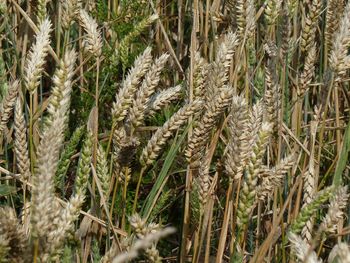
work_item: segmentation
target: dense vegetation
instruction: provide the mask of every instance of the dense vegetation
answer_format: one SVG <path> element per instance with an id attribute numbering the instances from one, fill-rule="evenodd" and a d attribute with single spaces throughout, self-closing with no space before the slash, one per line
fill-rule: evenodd
<path id="1" fill-rule="evenodd" d="M 0 206 L 0 262 L 209 262 L 350 262 L 348 204 L 350 133 L 349 117 L 350 101 L 349 79 L 350 57 L 350 2 L 342 0 L 225 0 L 155 0 L 67 0 L 53 1 L 0 0 Z"/>

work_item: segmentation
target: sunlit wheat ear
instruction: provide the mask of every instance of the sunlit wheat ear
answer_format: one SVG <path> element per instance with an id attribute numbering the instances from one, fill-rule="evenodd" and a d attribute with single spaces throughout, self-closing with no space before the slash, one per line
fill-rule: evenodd
<path id="1" fill-rule="evenodd" d="M 189 117 L 196 113 L 199 109 L 202 104 L 202 101 L 195 101 L 184 106 L 171 117 L 162 127 L 157 130 L 149 141 L 147 145 L 143 150 L 140 159 L 141 164 L 146 165 L 150 165 L 158 156 L 163 147 L 176 130 L 178 130 L 182 126 L 187 123 Z"/>
<path id="2" fill-rule="evenodd" d="M 235 96 L 232 103 L 230 116 L 229 117 L 228 127 L 229 135 L 229 141 L 227 147 L 227 152 L 225 156 L 225 167 L 228 174 L 231 178 L 238 179 L 242 176 L 246 159 L 247 157 L 249 134 L 247 134 L 248 118 L 248 107 L 247 103 L 245 99 L 241 97 Z"/>
<path id="3" fill-rule="evenodd" d="M 164 90 L 153 96 L 150 100 L 146 111 L 146 116 L 150 116 L 154 115 L 156 111 L 159 111 L 167 105 L 169 105 L 172 101 L 177 100 L 178 100 L 181 95 L 182 91 L 182 87 L 181 85 L 177 85 L 177 86 Z"/>
<path id="4" fill-rule="evenodd" d="M 203 115 L 198 125 L 194 130 L 192 135 L 189 140 L 188 148 L 186 152 L 186 156 L 192 168 L 198 168 L 200 159 L 204 152 L 205 147 L 210 137 L 212 131 L 221 115 L 230 104 L 232 100 L 233 93 L 233 89 L 229 86 L 225 86 L 217 95 L 212 101 L 207 102 L 207 109 Z"/>
<path id="5" fill-rule="evenodd" d="M 142 124 L 146 110 L 147 110 L 147 106 L 151 98 L 155 91 L 160 80 L 160 75 L 169 57 L 169 54 L 164 54 L 157 59 L 156 59 L 154 63 L 146 74 L 145 77 L 133 103 L 129 113 L 129 119 L 133 127 L 135 128 Z"/>
<path id="6" fill-rule="evenodd" d="M 207 80 L 205 84 L 205 99 L 209 102 L 215 98 L 220 90 L 226 88 L 225 84 L 227 84 L 228 78 L 228 74 L 230 66 L 238 41 L 236 34 L 228 33 L 224 38 L 223 42 L 220 44 L 215 60 L 209 65 L 209 69 Z"/>
<path id="7" fill-rule="evenodd" d="M 86 33 L 83 40 L 83 45 L 85 49 L 85 50 L 98 57 L 101 55 L 102 51 L 102 44 L 103 46 L 100 29 L 99 31 L 97 22 L 83 9 L 80 9 L 79 18 L 80 25 L 83 27 Z"/>
<path id="8" fill-rule="evenodd" d="M 321 12 L 321 1 L 319 0 L 312 0 L 311 6 L 310 4 L 309 7 L 309 12 L 306 17 L 302 26 L 302 32 L 300 44 L 301 51 L 305 52 L 309 50 L 315 43 L 316 32 L 318 24 L 318 20 Z"/>
<path id="9" fill-rule="evenodd" d="M 135 38 L 141 34 L 146 28 L 150 26 L 159 18 L 158 15 L 154 14 L 144 19 L 134 27 L 132 31 L 125 37 L 121 41 L 117 50 L 119 56 L 123 66 L 125 67 L 128 63 L 129 59 L 129 50 L 131 45 Z"/>
<path id="10" fill-rule="evenodd" d="M 350 63 L 350 57 L 348 54 L 348 49 L 350 42 L 350 2 L 348 2 L 345 8 L 343 16 L 340 22 L 340 26 L 336 33 L 334 33 L 333 47 L 330 54 L 329 61 L 331 67 L 335 72 L 336 74 L 341 75 L 345 74 L 345 72 L 350 66 L 349 61 Z"/>
<path id="11" fill-rule="evenodd" d="M 30 163 L 28 150 L 27 139 L 27 126 L 25 121 L 23 112 L 22 105 L 20 98 L 17 98 L 15 109 L 15 116 L 14 121 L 15 133 L 14 146 L 17 163 L 17 168 L 24 180 L 28 180 L 31 174 L 30 171 Z"/>
<path id="12" fill-rule="evenodd" d="M 19 223 L 14 210 L 9 207 L 1 207 L 0 210 L 0 254 L 2 262 L 23 262 L 23 260 L 27 258 L 26 252 L 28 239 L 23 228 Z"/>
<path id="13" fill-rule="evenodd" d="M 113 121 L 114 123 L 123 121 L 126 116 L 127 116 L 129 108 L 132 105 L 134 96 L 136 92 L 141 79 L 146 73 L 149 69 L 151 65 L 152 61 L 151 48 L 147 47 L 143 53 L 135 60 L 134 65 L 129 71 L 127 76 L 123 82 L 121 87 L 119 90 L 114 103 L 113 104 L 112 113 Z"/>
<path id="14" fill-rule="evenodd" d="M 30 50 L 25 63 L 24 76 L 25 87 L 27 88 L 29 92 L 34 92 L 38 86 L 40 82 L 40 78 L 44 69 L 43 67 L 45 63 L 45 59 L 48 53 L 49 46 L 51 41 L 50 42 L 51 23 L 47 17 L 40 25 L 38 34 L 36 35 L 35 42 L 32 46 Z"/>
<path id="15" fill-rule="evenodd" d="M 59 157 L 59 151 L 62 145 L 64 137 L 63 134 L 64 118 L 60 112 L 56 111 L 52 119 L 52 121 L 49 125 L 45 126 L 37 151 L 37 166 L 35 170 L 35 174 L 32 176 L 33 186 L 31 204 L 32 211 L 31 216 L 31 228 L 33 237 L 40 240 L 47 235 L 52 225 L 53 216 L 55 212 L 53 204 L 55 203 L 54 190 L 54 183 L 53 179 L 57 168 Z"/>
<path id="16" fill-rule="evenodd" d="M 63 0 L 62 3 L 62 26 L 66 29 L 68 29 L 73 23 L 75 19 L 79 14 L 79 10 L 81 6 L 81 0 Z"/>
<path id="17" fill-rule="evenodd" d="M 240 229 L 247 225 L 250 215 L 254 207 L 254 203 L 256 196 L 257 185 L 258 179 L 258 175 L 260 171 L 261 166 L 263 157 L 265 153 L 267 143 L 271 133 L 272 129 L 272 124 L 264 122 L 262 125 L 250 156 L 249 157 L 246 169 L 246 177 L 242 185 L 238 207 L 237 214 L 237 223 Z"/>
<path id="18" fill-rule="evenodd" d="M 346 208 L 348 204 L 349 195 L 347 191 L 349 187 L 345 186 L 344 187 L 340 187 L 334 194 L 334 196 L 330 198 L 330 202 L 327 214 L 325 216 L 322 220 L 322 223 L 320 224 L 319 231 L 327 233 L 335 233 L 338 224 L 344 217 L 345 216 L 344 211 Z"/>
<path id="19" fill-rule="evenodd" d="M 20 83 L 19 85 L 19 81 L 16 80 L 11 83 L 10 84 L 6 94 L 3 100 L 0 105 L 0 135 L 5 128 L 7 123 L 11 116 L 14 107 L 16 102 L 16 98 L 18 94 Z"/>
<path id="20" fill-rule="evenodd" d="M 328 262 L 333 263 L 331 262 L 348 263 L 350 262 L 350 250 L 348 244 L 344 243 L 339 243 L 335 245 L 331 251 L 328 258 Z"/>
<path id="21" fill-rule="evenodd" d="M 340 22 L 341 16 L 342 13 L 343 15 L 345 5 L 343 0 L 328 0 L 327 3 L 326 15 L 325 36 L 325 43 L 327 47 L 328 50 L 331 50 L 333 46 L 333 41 L 334 33 L 338 30 Z"/>
<path id="22" fill-rule="evenodd" d="M 302 98 L 304 94 L 309 87 L 315 73 L 316 52 L 316 47 L 314 44 L 307 52 L 307 54 L 304 65 L 304 68 L 299 79 L 298 94 Z"/>
<path id="23" fill-rule="evenodd" d="M 299 236 L 295 234 L 291 233 L 287 236 L 292 245 L 292 250 L 294 251 L 295 255 L 301 262 L 316 263 L 322 263 L 322 260 L 319 260 L 317 256 L 316 252 L 311 249 L 310 245 Z"/>
<path id="24" fill-rule="evenodd" d="M 257 190 L 257 198 L 262 201 L 266 200 L 266 198 L 272 194 L 275 187 L 280 187 L 282 184 L 286 174 L 295 164 L 295 161 L 296 157 L 293 153 L 285 158 L 278 164 L 273 168 L 268 170 L 267 172 L 262 179 L 262 181 Z"/>
<path id="25" fill-rule="evenodd" d="M 70 106 L 70 101 L 72 89 L 72 80 L 74 72 L 74 67 L 76 59 L 76 52 L 72 50 L 65 52 L 64 59 L 60 61 L 60 64 L 54 75 L 53 80 L 54 85 L 52 89 L 52 92 L 47 109 L 48 112 L 52 117 L 56 111 L 59 110 L 63 113 L 67 113 Z"/>
<path id="26" fill-rule="evenodd" d="M 108 163 L 106 153 L 102 145 L 99 144 L 98 146 L 97 153 L 97 163 L 96 172 L 101 184 L 102 189 L 104 197 L 105 198 L 107 198 L 108 193 L 110 184 L 110 179 L 108 169 Z"/>

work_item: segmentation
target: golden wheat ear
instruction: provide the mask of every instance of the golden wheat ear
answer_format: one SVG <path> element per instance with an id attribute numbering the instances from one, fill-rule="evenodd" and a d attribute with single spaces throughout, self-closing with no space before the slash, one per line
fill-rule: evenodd
<path id="1" fill-rule="evenodd" d="M 287 236 L 292 245 L 292 249 L 296 257 L 302 262 L 316 263 L 320 263 L 323 261 L 318 259 L 316 252 L 311 249 L 310 245 L 299 236 L 295 234 L 291 233 Z"/>
<path id="2" fill-rule="evenodd" d="M 117 94 L 115 100 L 113 104 L 112 110 L 113 124 L 123 121 L 126 116 L 127 116 L 129 109 L 133 102 L 133 100 L 139 84 L 142 78 L 150 68 L 152 61 L 151 48 L 147 47 L 142 55 L 138 56 L 134 63 L 134 65 L 129 71 L 128 75 L 122 83 L 122 85 Z"/>

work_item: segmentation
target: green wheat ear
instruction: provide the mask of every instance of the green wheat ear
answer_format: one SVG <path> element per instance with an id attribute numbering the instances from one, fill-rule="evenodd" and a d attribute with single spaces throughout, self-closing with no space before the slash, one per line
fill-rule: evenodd
<path id="1" fill-rule="evenodd" d="M 92 140 L 93 136 L 91 132 L 88 132 L 88 133 L 84 142 L 83 148 L 82 148 L 80 157 L 78 165 L 78 169 L 75 184 L 75 193 L 79 193 L 79 192 L 83 193 L 84 196 L 86 194 L 85 193 L 91 168 L 90 163 L 91 163 L 92 153 Z"/>
<path id="2" fill-rule="evenodd" d="M 56 188 L 61 189 L 59 190 L 63 193 L 64 191 L 64 184 L 65 180 L 64 180 L 71 162 L 71 158 L 74 154 L 75 150 L 79 143 L 83 135 L 85 130 L 85 126 L 80 126 L 74 131 L 70 140 L 68 144 L 64 150 L 61 156 L 55 178 L 55 182 Z"/>
<path id="3" fill-rule="evenodd" d="M 128 67 L 129 59 L 129 48 L 132 42 L 148 27 L 155 21 L 158 19 L 158 15 L 153 15 L 144 19 L 134 27 L 133 31 L 132 31 L 126 36 L 122 39 L 119 45 L 118 52 L 118 56 L 116 57 L 119 57 L 122 64 L 124 70 Z"/>
<path id="4" fill-rule="evenodd" d="M 331 186 L 318 193 L 318 195 L 307 205 L 302 208 L 298 216 L 295 220 L 291 225 L 289 231 L 292 233 L 296 234 L 300 234 L 303 228 L 312 215 L 318 211 L 320 209 L 321 205 L 328 201 L 333 195 L 334 191 L 334 187 Z"/>

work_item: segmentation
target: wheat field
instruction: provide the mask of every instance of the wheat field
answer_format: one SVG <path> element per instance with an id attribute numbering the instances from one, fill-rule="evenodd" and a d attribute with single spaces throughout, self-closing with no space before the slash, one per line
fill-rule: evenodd
<path id="1" fill-rule="evenodd" d="M 350 87 L 350 1 L 344 0 L 64 0 L 0 0 L 0 262 L 159 262 L 191 262 L 195 263 L 258 262 L 350 263 L 350 212 L 348 188 L 350 180 Z"/>

